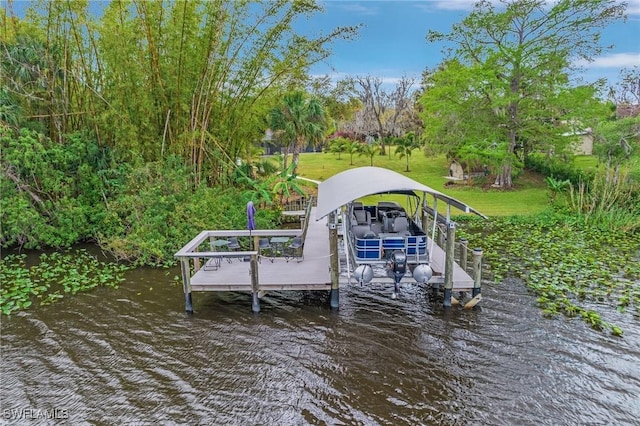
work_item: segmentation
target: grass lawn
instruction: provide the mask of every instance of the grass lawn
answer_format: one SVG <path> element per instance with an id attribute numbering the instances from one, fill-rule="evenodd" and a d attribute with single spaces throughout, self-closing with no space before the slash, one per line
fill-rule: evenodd
<path id="1" fill-rule="evenodd" d="M 581 155 L 579 156 L 575 156 L 573 160 L 573 164 L 578 168 L 587 171 L 593 171 L 597 169 L 598 163 L 598 158 L 594 155 L 588 156 L 590 155 Z"/>
<path id="2" fill-rule="evenodd" d="M 589 171 L 594 171 L 598 169 L 599 160 L 596 155 L 588 156 L 584 155 L 574 157 L 573 163 L 577 168 Z M 637 150 L 625 164 L 625 166 L 629 173 L 629 176 L 635 181 L 640 181 L 640 150 Z"/>
<path id="3" fill-rule="evenodd" d="M 488 216 L 526 215 L 539 213 L 548 207 L 548 192 L 546 184 L 541 176 L 526 172 L 515 181 L 516 188 L 512 190 L 500 190 L 492 188 L 472 187 L 462 184 L 444 186 L 449 181 L 444 177 L 448 175 L 448 163 L 444 156 L 427 157 L 419 150 L 415 150 L 409 161 L 410 172 L 406 172 L 406 160 L 394 155 L 378 156 L 373 157 L 373 166 L 387 168 L 403 174 L 432 188 L 462 201 Z M 340 160 L 336 153 L 303 153 L 300 158 L 298 174 L 303 177 L 323 181 L 336 174 L 347 169 L 372 165 L 368 157 L 353 155 L 353 165 L 350 164 L 350 156 L 342 154 Z M 452 215 L 460 212 L 454 209 Z"/>

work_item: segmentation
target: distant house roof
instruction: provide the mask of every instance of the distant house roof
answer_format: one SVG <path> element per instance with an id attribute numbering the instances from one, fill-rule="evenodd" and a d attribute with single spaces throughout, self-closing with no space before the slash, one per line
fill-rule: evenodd
<path id="1" fill-rule="evenodd" d="M 592 134 L 592 130 L 591 128 L 587 128 L 585 129 L 578 129 L 571 131 L 563 133 L 562 132 L 562 136 L 583 136 L 590 135 Z"/>

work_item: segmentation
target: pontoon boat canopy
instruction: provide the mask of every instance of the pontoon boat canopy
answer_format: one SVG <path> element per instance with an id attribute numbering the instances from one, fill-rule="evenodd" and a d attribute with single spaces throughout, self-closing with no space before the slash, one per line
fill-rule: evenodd
<path id="1" fill-rule="evenodd" d="M 365 196 L 384 193 L 405 192 L 421 192 L 429 194 L 457 208 L 466 213 L 474 213 L 484 218 L 485 216 L 464 203 L 394 171 L 377 167 L 360 167 L 339 173 L 322 182 L 318 186 L 318 197 L 316 213 L 316 220 L 320 220 L 331 212 L 352 201 Z"/>

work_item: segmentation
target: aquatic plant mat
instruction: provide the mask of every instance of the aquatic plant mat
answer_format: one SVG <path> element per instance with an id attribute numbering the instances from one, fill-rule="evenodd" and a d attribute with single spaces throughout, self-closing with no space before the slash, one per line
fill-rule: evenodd
<path id="1" fill-rule="evenodd" d="M 537 302 L 544 315 L 552 317 L 561 313 L 569 317 L 579 317 L 596 330 L 609 330 L 612 334 L 621 336 L 624 332 L 621 328 L 602 319 L 613 310 L 630 315 L 640 321 L 640 232 L 631 233 L 621 229 L 584 223 L 577 218 L 546 214 L 532 217 L 516 217 L 494 218 L 487 222 L 459 218 L 466 223 L 461 231 L 462 237 L 466 233 L 470 241 L 482 241 L 485 262 L 497 283 L 508 277 L 520 278 L 537 297 Z"/>
<path id="2" fill-rule="evenodd" d="M 65 294 L 73 294 L 90 290 L 100 286 L 117 288 L 118 283 L 124 280 L 124 271 L 128 269 L 125 265 L 103 262 L 85 250 L 75 250 L 66 253 L 54 252 L 49 254 L 45 253 L 40 254 L 38 263 L 31 265 L 27 265 L 27 254 L 5 256 L 0 262 L 0 308 L 3 314 L 8 315 L 15 311 L 28 308 L 35 301 L 39 301 L 40 306 L 50 304 L 64 297 Z"/>

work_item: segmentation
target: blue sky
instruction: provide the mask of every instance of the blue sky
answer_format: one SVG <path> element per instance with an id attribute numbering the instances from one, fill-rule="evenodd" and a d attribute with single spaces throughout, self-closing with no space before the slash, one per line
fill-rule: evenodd
<path id="1" fill-rule="evenodd" d="M 313 74 L 322 75 L 328 74 L 337 79 L 350 75 L 370 75 L 383 78 L 385 82 L 392 84 L 403 75 L 419 78 L 424 69 L 439 64 L 443 58 L 441 46 L 426 43 L 426 35 L 429 29 L 449 33 L 453 24 L 459 22 L 469 13 L 475 0 L 405 0 L 385 1 L 323 0 L 325 14 L 313 16 L 300 25 L 311 34 L 321 31 L 327 32 L 334 27 L 364 24 L 356 40 L 336 42 L 332 47 L 333 54 L 328 60 L 311 68 Z M 605 77 L 616 83 L 621 69 L 640 65 L 640 0 L 628 0 L 628 18 L 626 22 L 612 25 L 602 31 L 602 44 L 616 46 L 591 63 L 581 76 L 587 81 L 594 81 L 598 78 Z"/>
<path id="2" fill-rule="evenodd" d="M 325 34 L 336 27 L 363 24 L 357 39 L 349 41 L 338 41 L 331 46 L 333 54 L 325 62 L 317 64 L 311 69 L 312 74 L 319 75 L 329 74 L 336 80 L 347 76 L 370 75 L 381 78 L 392 87 L 401 76 L 416 77 L 418 81 L 425 67 L 434 67 L 443 60 L 442 46 L 427 43 L 426 36 L 429 29 L 449 33 L 453 24 L 459 22 L 468 14 L 476 0 L 319 0 L 326 11 L 299 22 L 298 31 L 311 35 Z M 615 45 L 614 49 L 610 50 L 590 64 L 583 64 L 587 69 L 580 76 L 589 82 L 605 76 L 612 83 L 618 81 L 620 69 L 640 66 L 640 0 L 628 0 L 628 20 L 624 23 L 620 22 L 603 30 L 602 45 Z M 13 9 L 20 17 L 32 2 L 23 0 L 14 0 Z M 97 14 L 106 1 L 90 1 Z M 0 4 L 6 7 L 6 0 L 0 0 Z"/>

